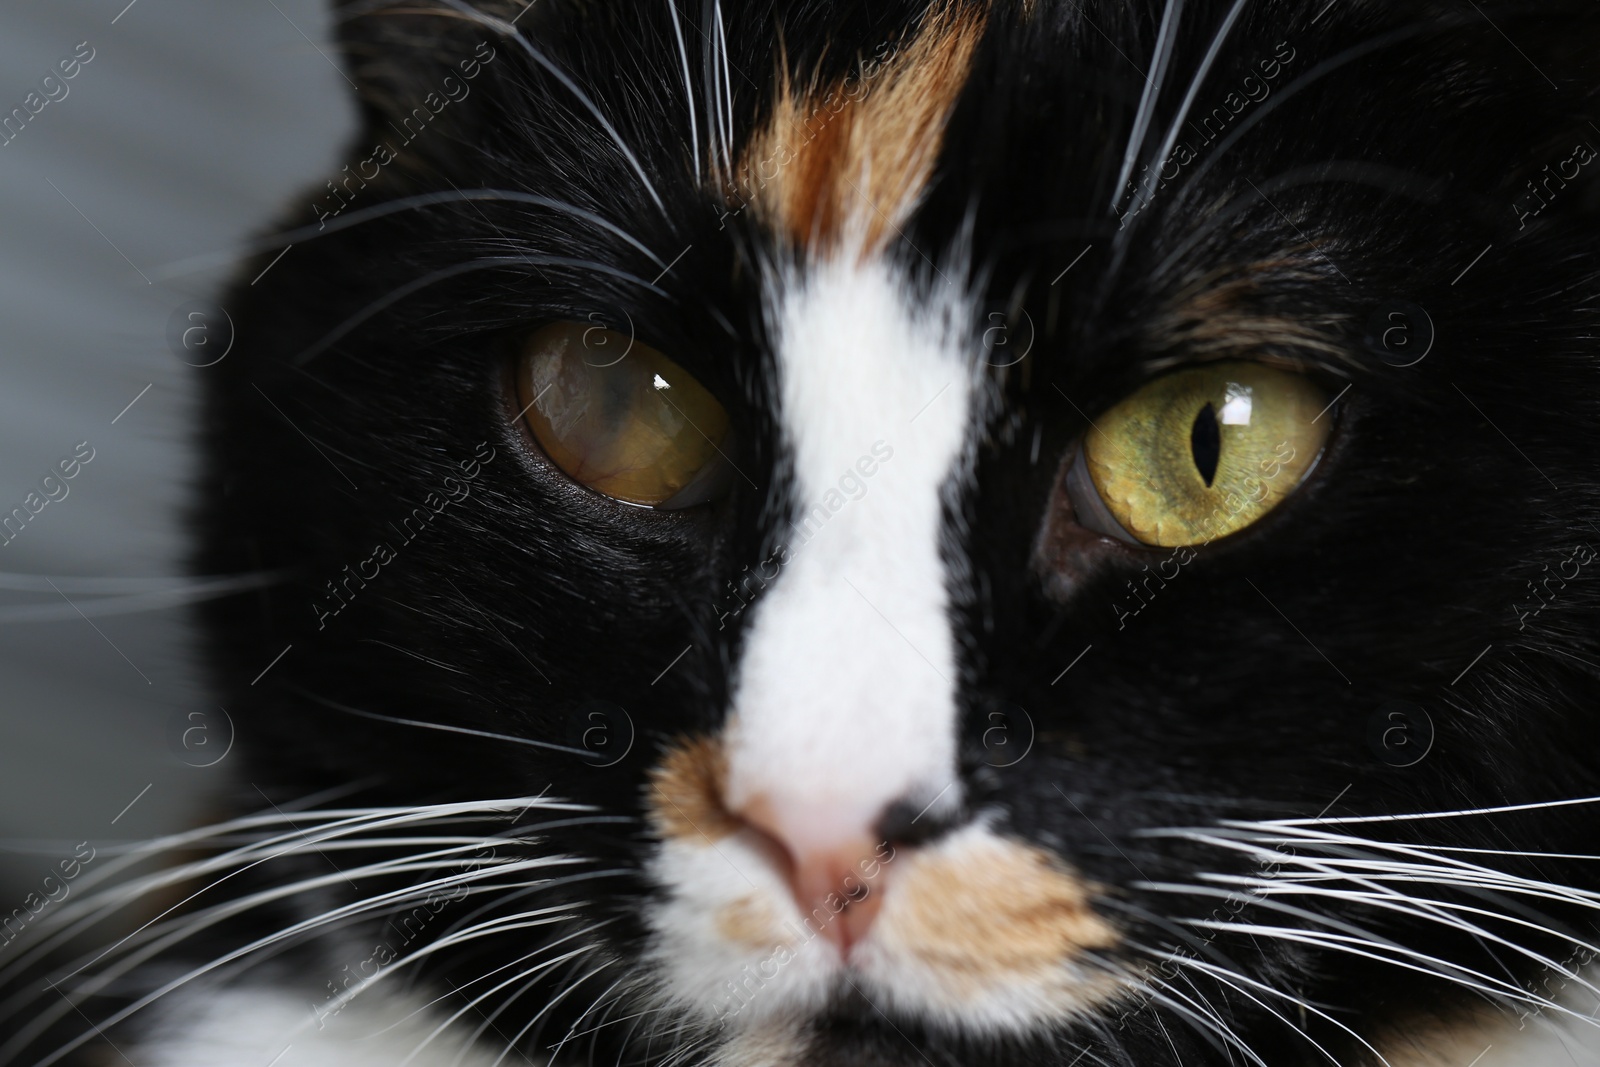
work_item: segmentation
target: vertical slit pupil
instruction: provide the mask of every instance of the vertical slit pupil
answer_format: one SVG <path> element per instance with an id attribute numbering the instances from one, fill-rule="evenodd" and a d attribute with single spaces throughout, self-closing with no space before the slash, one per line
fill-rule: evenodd
<path id="1" fill-rule="evenodd" d="M 1191 450 L 1195 464 L 1207 487 L 1212 486 L 1220 459 L 1221 443 L 1220 429 L 1213 406 L 1209 403 L 1197 414 L 1191 430 Z"/>

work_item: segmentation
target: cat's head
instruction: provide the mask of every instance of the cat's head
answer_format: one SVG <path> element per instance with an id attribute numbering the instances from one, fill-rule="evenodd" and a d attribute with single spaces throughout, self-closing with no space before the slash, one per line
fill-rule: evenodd
<path id="1" fill-rule="evenodd" d="M 1349 1058 L 1468 985 L 1506 998 L 1537 956 L 1561 958 L 1569 896 L 1529 887 L 1585 883 L 1577 867 L 1439 848 L 1583 852 L 1594 838 L 1582 808 L 1386 822 L 1380 817 L 1592 796 L 1600 774 L 1577 742 L 1596 701 L 1597 309 L 1595 219 L 1600 132 L 1583 119 L 1596 72 L 1592 9 L 1350 0 L 1304 2 L 678 3 L 668 0 L 351 2 L 338 15 L 365 122 L 343 168 L 290 218 L 309 227 L 265 278 L 239 290 L 237 351 L 210 373 L 205 567 L 288 569 L 292 582 L 211 614 L 250 778 L 279 800 L 347 786 L 386 806 L 486 802 L 470 829 L 494 847 L 373 880 L 371 891 L 477 869 L 497 888 L 452 902 L 407 948 L 482 929 L 409 965 L 425 984 L 468 983 L 509 1040 L 625 1062 L 844 1064 L 1315 1061 L 1317 1045 Z M 527 797 L 583 806 L 554 815 Z"/>

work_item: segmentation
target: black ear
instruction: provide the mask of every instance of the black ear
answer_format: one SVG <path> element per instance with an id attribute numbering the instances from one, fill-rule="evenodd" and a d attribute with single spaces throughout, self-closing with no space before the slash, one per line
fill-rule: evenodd
<path id="1" fill-rule="evenodd" d="M 348 77 L 354 82 L 368 137 L 390 146 L 397 160 L 410 156 L 408 170 L 427 165 L 429 157 L 450 151 L 451 140 L 472 137 L 487 117 L 479 89 L 494 78 L 515 46 L 508 38 L 531 28 L 538 5 L 519 0 L 336 0 L 334 7 L 336 32 Z"/>

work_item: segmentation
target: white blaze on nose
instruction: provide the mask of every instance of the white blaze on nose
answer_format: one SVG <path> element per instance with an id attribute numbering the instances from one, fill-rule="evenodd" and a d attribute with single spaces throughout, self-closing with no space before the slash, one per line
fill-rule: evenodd
<path id="1" fill-rule="evenodd" d="M 896 800 L 930 800 L 956 778 L 956 663 L 941 542 L 941 490 L 957 470 L 967 429 L 974 383 L 965 295 L 952 285 L 921 297 L 896 267 L 842 255 L 835 261 L 775 277 L 771 316 L 775 334 L 782 425 L 793 463 L 798 522 L 781 539 L 787 548 L 778 577 L 752 606 L 727 735 L 728 768 L 725 801 L 736 812 L 758 800 L 811 834 L 854 841 L 872 833 L 885 807 Z M 824 811 L 828 827 L 813 825 Z"/>

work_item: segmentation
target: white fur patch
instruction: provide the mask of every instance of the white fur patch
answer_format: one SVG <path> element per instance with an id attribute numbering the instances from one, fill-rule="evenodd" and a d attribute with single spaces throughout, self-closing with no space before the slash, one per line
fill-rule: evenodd
<path id="1" fill-rule="evenodd" d="M 778 575 L 753 604 L 725 737 L 728 766 L 722 799 L 735 812 L 758 796 L 780 811 L 802 811 L 819 833 L 869 835 L 890 803 L 957 803 L 957 665 L 943 542 L 942 493 L 961 472 L 979 377 L 967 294 L 954 285 L 919 294 L 899 266 L 846 253 L 833 260 L 770 276 L 769 314 L 777 355 L 781 424 L 792 461 L 798 521 L 784 537 Z M 844 969 L 834 946 L 804 925 L 804 917 L 768 853 L 746 832 L 711 843 L 691 839 L 665 842 L 651 868 L 670 896 L 649 914 L 663 997 L 695 1019 L 728 1024 L 727 1034 L 747 1034 L 816 1012 L 842 987 Z M 913 1003 L 926 1000 L 901 960 L 879 961 L 882 981 L 907 981 Z M 743 915 L 743 939 L 730 933 L 728 915 Z"/>
<path id="2" fill-rule="evenodd" d="M 675 1011 L 701 1023 L 726 1024 L 737 1032 L 779 1016 L 807 1015 L 821 1009 L 836 989 L 841 969 L 835 949 L 805 927 L 804 918 L 780 876 L 746 832 L 717 842 L 667 841 L 651 866 L 654 876 L 671 891 L 667 901 L 650 909 L 649 917 L 653 931 L 649 961 L 662 977 L 657 995 Z M 764 939 L 739 944 L 729 938 L 719 919 L 743 903 L 768 913 Z"/>
<path id="3" fill-rule="evenodd" d="M 131 1062 L 141 1067 L 399 1067 L 451 1013 L 418 998 L 379 988 L 354 1000 L 335 1013 L 319 1017 L 310 998 L 279 988 L 259 987 L 183 996 L 163 1011 L 163 1019 L 150 1036 L 134 1046 L 121 1046 Z M 432 1040 L 408 1063 L 414 1067 L 492 1067 L 500 1047 L 484 1044 L 463 1050 L 463 1042 L 472 1031 L 475 1017 Z"/>
<path id="4" fill-rule="evenodd" d="M 881 916 L 846 964 L 820 931 L 829 919 L 825 911 L 804 915 L 749 830 L 712 843 L 687 839 L 664 842 L 652 870 L 670 891 L 666 902 L 651 909 L 652 945 L 648 960 L 661 977 L 656 995 L 671 1013 L 717 1027 L 730 1038 L 761 1032 L 816 1014 L 836 995 L 857 990 L 882 1009 L 940 1026 L 978 1033 L 1018 1033 L 1088 1013 L 1124 989 L 1122 983 L 1068 955 L 1014 970 L 985 966 L 969 954 L 983 951 L 980 931 L 946 930 L 944 945 L 923 945 L 915 934 L 928 920 L 918 918 L 928 893 L 963 891 L 945 882 L 952 870 L 977 869 L 1011 847 L 982 823 L 974 823 L 902 858 L 888 858 L 866 884 L 883 895 Z M 734 910 L 745 919 L 740 939 L 730 938 L 725 919 Z M 949 942 L 962 942 L 965 955 L 948 953 Z"/>
<path id="5" fill-rule="evenodd" d="M 955 780 L 956 654 L 948 613 L 947 574 L 941 555 L 941 489 L 952 478 L 967 435 L 975 380 L 969 308 L 955 285 L 920 298 L 895 265 L 845 256 L 773 279 L 770 314 L 776 339 L 782 425 L 790 451 L 800 512 L 776 581 L 753 606 L 728 729 L 729 776 L 725 798 L 735 810 L 762 793 L 778 808 L 804 807 L 816 820 L 868 833 L 886 806 L 897 800 L 926 804 Z"/>

